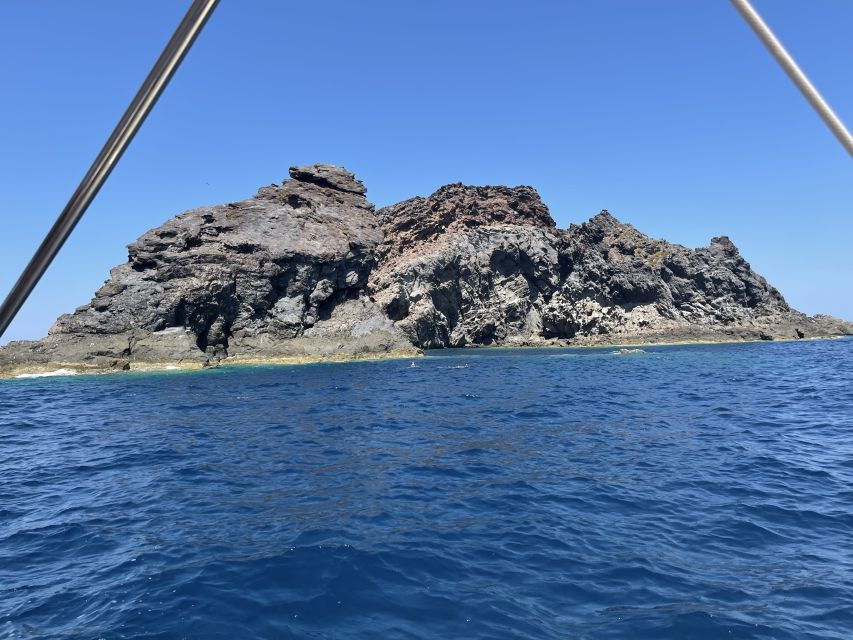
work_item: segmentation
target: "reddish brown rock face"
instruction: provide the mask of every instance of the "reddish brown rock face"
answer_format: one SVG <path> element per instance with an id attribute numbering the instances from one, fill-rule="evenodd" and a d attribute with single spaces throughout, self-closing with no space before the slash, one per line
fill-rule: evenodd
<path id="1" fill-rule="evenodd" d="M 128 262 L 115 268 L 89 304 L 59 318 L 46 339 L 0 347 L 0 373 L 26 364 L 59 362 L 120 369 L 133 362 L 211 363 L 227 357 L 270 358 L 295 355 L 388 353 L 423 348 L 492 344 L 612 343 L 711 339 L 796 338 L 853 333 L 853 325 L 825 316 L 808 317 L 789 308 L 781 294 L 751 269 L 727 236 L 715 237 L 707 248 L 692 249 L 653 239 L 603 211 L 585 223 L 559 230 L 533 187 L 446 185 L 428 197 L 416 197 L 375 212 L 362 183 L 350 172 L 328 164 L 290 168 L 290 180 L 263 188 L 249 200 L 184 212 L 130 244 Z"/>
<path id="2" fill-rule="evenodd" d="M 504 225 L 550 229 L 557 228 L 547 208 L 534 188 L 525 186 L 511 188 L 503 186 L 467 186 L 459 183 L 443 186 L 427 198 L 417 197 L 379 210 L 385 241 L 378 252 L 384 266 L 390 266 L 397 257 L 424 254 L 429 251 L 433 244 L 445 237 L 474 228 Z"/>

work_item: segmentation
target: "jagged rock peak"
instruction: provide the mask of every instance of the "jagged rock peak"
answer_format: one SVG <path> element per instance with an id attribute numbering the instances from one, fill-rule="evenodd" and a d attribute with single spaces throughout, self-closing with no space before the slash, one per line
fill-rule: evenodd
<path id="1" fill-rule="evenodd" d="M 656 242 L 629 224 L 621 222 L 607 210 L 604 209 L 584 223 L 570 225 L 567 231 L 568 236 L 588 242 L 598 243 L 603 242 L 607 239 L 606 243 L 631 244 Z"/>
<path id="2" fill-rule="evenodd" d="M 465 230 L 508 225 L 520 227 L 554 230 L 556 225 L 544 203 L 535 189 L 528 186 L 507 187 L 503 186 L 469 186 L 458 183 L 452 183 L 441 187 L 428 197 L 416 197 L 382 209 L 378 212 L 386 239 L 384 255 L 400 254 L 413 247 L 421 247 L 433 241 Z"/>
<path id="3" fill-rule="evenodd" d="M 623 224 L 606 209 L 602 209 L 601 211 L 590 219 L 590 222 L 601 225 L 619 225 Z"/>
<path id="4" fill-rule="evenodd" d="M 532 187 L 523 185 L 514 187 L 498 186 L 471 186 L 460 183 L 451 183 L 441 187 L 427 198 L 414 198 L 403 203 L 427 203 L 431 210 L 439 210 L 451 216 L 448 222 L 459 220 L 467 225 L 512 224 L 524 226 L 539 226 L 553 229 L 556 225 L 547 206 L 543 203 L 537 191 Z"/>
<path id="5" fill-rule="evenodd" d="M 709 247 L 712 251 L 718 251 L 729 257 L 739 256 L 739 251 L 735 244 L 730 239 L 728 236 L 719 236 L 711 239 Z"/>
<path id="6" fill-rule="evenodd" d="M 328 164 L 319 163 L 307 166 L 293 166 L 289 168 L 289 174 L 291 178 L 298 181 L 311 183 L 341 191 L 359 194 L 365 194 L 367 190 L 363 183 L 355 177 L 355 175 L 344 168 Z"/>
<path id="7" fill-rule="evenodd" d="M 605 209 L 603 209 L 598 213 L 585 222 L 579 224 L 573 223 L 569 225 L 569 230 L 577 230 L 582 228 L 589 231 L 605 232 L 627 228 L 634 228 L 630 225 L 622 222 Z"/>

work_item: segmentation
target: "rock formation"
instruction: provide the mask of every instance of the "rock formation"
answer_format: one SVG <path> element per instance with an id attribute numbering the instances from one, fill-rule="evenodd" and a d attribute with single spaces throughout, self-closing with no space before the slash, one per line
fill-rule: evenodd
<path id="1" fill-rule="evenodd" d="M 797 338 L 852 334 L 853 325 L 827 316 L 809 317 L 790 308 L 780 293 L 753 271 L 727 236 L 713 239 L 708 247 L 693 250 L 648 237 L 603 211 L 585 223 L 561 231 L 532 187 L 446 185 L 427 198 L 419 197 L 375 211 L 363 184 L 345 169 L 319 164 L 290 169 L 290 180 L 263 188 L 249 200 L 183 212 L 128 246 L 128 262 L 113 269 L 90 303 L 60 317 L 43 340 L 14 342 L 0 349 L 0 371 L 7 374 L 47 368 L 120 369 L 149 365 L 205 366 L 223 361 L 283 361 L 415 354 L 421 349 L 480 345 L 607 344 L 671 341 Z"/>

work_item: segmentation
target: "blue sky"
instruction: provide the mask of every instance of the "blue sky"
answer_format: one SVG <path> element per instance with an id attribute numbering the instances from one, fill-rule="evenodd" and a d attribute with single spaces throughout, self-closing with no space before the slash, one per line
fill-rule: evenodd
<path id="1" fill-rule="evenodd" d="M 126 260 L 126 245 L 148 229 L 191 207 L 243 199 L 263 185 L 282 180 L 290 165 L 321 161 L 344 165 L 363 179 L 378 206 L 431 192 L 444 183 L 534 185 L 561 226 L 584 221 L 603 208 L 650 235 L 694 247 L 706 245 L 713 235 L 728 234 L 755 268 L 779 288 L 793 305 L 809 313 L 826 312 L 853 319 L 853 163 L 726 1 L 622 0 L 419 2 L 308 2 L 224 0 L 122 161 L 3 340 L 42 337 L 57 316 L 87 302 L 113 266 Z M 189 3 L 175 0 L 88 0 L 84 2 L 6 0 L 0 4 L 0 75 L 5 97 L 0 103 L 0 295 L 5 295 L 113 127 Z M 756 6 L 847 124 L 853 123 L 853 47 L 849 35 L 853 12 L 851 0 L 755 0 Z"/>

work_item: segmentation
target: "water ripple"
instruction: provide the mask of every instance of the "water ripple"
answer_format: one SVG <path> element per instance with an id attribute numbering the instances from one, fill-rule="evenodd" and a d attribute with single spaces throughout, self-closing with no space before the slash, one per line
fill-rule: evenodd
<path id="1" fill-rule="evenodd" d="M 410 366 L 408 361 L 13 380 L 0 383 L 0 638 L 495 638 L 848 639 L 853 628 L 853 397 L 853 339 L 777 344 L 650 347 L 640 357 L 622 358 L 608 349 L 443 351 Z"/>

